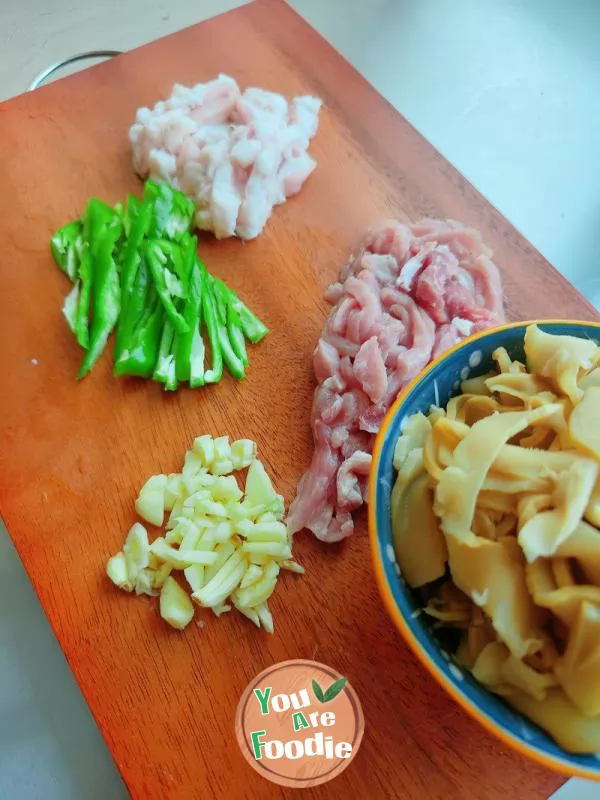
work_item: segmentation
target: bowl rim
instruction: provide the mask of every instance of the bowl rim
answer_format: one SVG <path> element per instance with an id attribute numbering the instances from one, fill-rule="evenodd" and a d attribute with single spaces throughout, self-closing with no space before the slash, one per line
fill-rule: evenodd
<path id="1" fill-rule="evenodd" d="M 444 673 L 430 657 L 406 622 L 395 601 L 383 568 L 378 536 L 376 507 L 377 481 L 372 479 L 369 483 L 368 512 L 368 526 L 371 554 L 377 585 L 387 611 L 403 638 L 418 660 L 458 705 L 487 730 L 514 750 L 552 770 L 571 777 L 578 777 L 600 782 L 600 764 L 597 771 L 575 766 L 572 762 L 547 755 L 535 747 L 524 742 L 498 725 L 492 718 L 482 712 L 476 704 L 454 686 Z M 525 328 L 533 324 L 544 324 L 580 326 L 588 326 L 600 329 L 600 321 L 557 319 L 536 319 L 506 323 L 480 332 L 461 341 L 435 358 L 401 391 L 383 419 L 374 444 L 371 468 L 371 477 L 377 473 L 381 459 L 381 452 L 390 427 L 405 399 L 430 372 L 450 356 L 486 337 L 519 327 Z"/>

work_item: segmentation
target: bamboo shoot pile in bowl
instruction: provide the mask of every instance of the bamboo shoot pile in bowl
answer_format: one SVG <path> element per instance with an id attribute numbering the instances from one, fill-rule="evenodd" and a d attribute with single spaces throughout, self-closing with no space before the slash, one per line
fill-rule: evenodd
<path id="1" fill-rule="evenodd" d="M 383 423 L 374 450 L 370 490 L 369 525 L 376 576 L 387 609 L 404 638 L 433 676 L 473 717 L 515 749 L 558 771 L 600 780 L 600 425 L 600 323 L 545 321 L 506 325 L 469 338 L 434 361 L 399 396 Z"/>

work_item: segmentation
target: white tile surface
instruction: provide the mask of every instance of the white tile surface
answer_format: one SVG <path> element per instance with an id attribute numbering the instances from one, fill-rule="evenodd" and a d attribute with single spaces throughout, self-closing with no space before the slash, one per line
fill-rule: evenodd
<path id="1" fill-rule="evenodd" d="M 590 299 L 600 305 L 600 274 L 595 265 L 600 248 L 600 161 L 595 150 L 600 137 L 600 2 L 593 0 L 355 0 L 292 0 L 291 4 L 313 24 Z M 0 530 L 0 675 L 0 797 L 18 800 L 116 800 L 127 795 L 5 531 Z M 0 99 L 22 91 L 38 71 L 57 60 L 80 51 L 97 48 L 128 49 L 241 3 L 230 0 L 91 0 L 77 5 L 69 0 L 24 0 L 14 4 L 0 3 Z M 598 787 L 574 780 L 556 795 L 557 800 L 591 800 L 598 797 Z"/>
<path id="2" fill-rule="evenodd" d="M 450 162 L 454 164 L 524 235 L 590 299 L 600 305 L 600 273 L 596 267 L 600 243 L 600 161 L 595 155 L 600 133 L 600 3 L 595 0 L 442 0 L 347 0 L 343 16 L 338 12 L 342 3 L 317 0 L 292 0 L 292 5 L 302 12 Z"/>
<path id="3" fill-rule="evenodd" d="M 37 73 L 52 63 L 80 52 L 98 49 L 128 50 L 224 11 L 244 4 L 244 0 L 85 0 L 78 3 L 68 0 L 23 0 L 13 3 L 3 0 L 0 4 L 0 41 L 1 67 L 0 74 L 0 99 L 21 93 Z"/>
<path id="4" fill-rule="evenodd" d="M 0 798 L 14 800 L 116 800 L 127 796 L 116 769 L 52 632 L 27 576 L 1 523 L 0 524 L 0 676 Z"/>
<path id="5" fill-rule="evenodd" d="M 598 784 L 578 779 L 572 779 L 552 795 L 552 800 L 598 800 L 600 790 Z"/>

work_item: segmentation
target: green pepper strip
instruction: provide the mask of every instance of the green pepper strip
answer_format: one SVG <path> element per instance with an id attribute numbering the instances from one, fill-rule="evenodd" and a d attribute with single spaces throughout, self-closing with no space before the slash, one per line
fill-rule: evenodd
<path id="1" fill-rule="evenodd" d="M 78 280 L 73 286 L 70 292 L 65 299 L 62 310 L 65 318 L 72 332 L 75 333 L 75 327 L 76 313 L 79 300 L 80 287 L 80 283 Z"/>
<path id="2" fill-rule="evenodd" d="M 241 325 L 241 321 L 238 313 L 230 304 L 227 308 L 227 328 L 230 340 L 235 353 L 244 365 L 248 366 L 249 363 L 244 335 Z"/>
<path id="3" fill-rule="evenodd" d="M 182 381 L 189 381 L 190 386 L 194 388 L 204 384 L 204 345 L 200 328 L 202 312 L 202 272 L 203 266 L 196 256 L 196 238 L 191 236 L 191 241 L 185 249 L 184 258 L 191 265 L 185 269 L 188 275 L 188 290 L 183 315 L 189 329 L 186 334 L 177 334 L 175 342 L 176 368 L 177 380 Z"/>
<path id="4" fill-rule="evenodd" d="M 143 201 L 133 195 L 129 194 L 127 196 L 125 212 L 124 211 L 123 218 L 124 233 L 127 238 L 130 238 L 132 225 L 139 215 L 140 209 L 142 205 Z"/>
<path id="5" fill-rule="evenodd" d="M 150 238 L 167 238 L 178 242 L 184 233 L 190 231 L 195 211 L 194 203 L 182 193 L 172 189 L 167 183 L 156 183 L 148 180 L 145 185 L 144 198 L 153 202 L 154 210 L 153 219 L 149 234 Z"/>
<path id="6" fill-rule="evenodd" d="M 149 203 L 153 208 L 153 213 L 149 233 L 150 238 L 160 238 L 164 235 L 166 224 L 172 209 L 172 189 L 167 183 L 158 183 L 151 181 L 146 181 L 144 188 L 144 201 Z"/>
<path id="7" fill-rule="evenodd" d="M 190 371 L 189 384 L 191 388 L 196 388 L 204 385 L 205 381 L 205 347 L 202 335 L 202 327 L 201 314 L 199 314 L 198 326 L 194 330 L 190 358 Z"/>
<path id="8" fill-rule="evenodd" d="M 147 306 L 147 295 L 152 284 L 149 270 L 145 259 L 138 256 L 139 263 L 133 282 L 126 295 L 122 286 L 122 306 L 117 328 L 117 334 L 114 355 L 115 363 L 119 360 L 123 352 L 129 348 L 130 342 L 136 328 L 140 322 L 143 313 Z"/>
<path id="9" fill-rule="evenodd" d="M 124 357 L 125 361 L 132 349 L 132 343 L 138 330 L 147 320 L 153 307 L 151 298 L 162 307 L 152 282 L 150 272 L 145 258 L 139 257 L 139 265 L 126 299 L 122 291 L 122 308 L 118 323 L 116 344 L 114 354 L 115 367 Z"/>
<path id="10" fill-rule="evenodd" d="M 111 223 L 117 225 L 120 220 L 118 211 L 102 201 L 96 198 L 91 198 L 86 209 L 83 220 L 83 233 L 86 240 L 91 243 L 97 242 L 100 235 L 106 226 Z"/>
<path id="11" fill-rule="evenodd" d="M 76 244 L 77 240 L 81 235 L 83 226 L 80 220 L 69 223 L 55 233 L 50 242 L 51 252 L 58 267 L 69 277 L 72 282 L 75 282 L 79 263 L 79 256 Z"/>
<path id="12" fill-rule="evenodd" d="M 163 255 L 163 263 L 168 264 L 171 275 L 176 279 L 173 283 L 178 284 L 180 291 L 176 295 L 182 298 L 187 296 L 187 288 L 192 265 L 192 247 L 195 255 L 196 243 L 196 238 L 186 235 L 179 244 L 164 239 L 160 240 L 154 240 L 153 242 Z M 172 282 L 172 277 L 168 279 Z"/>
<path id="13" fill-rule="evenodd" d="M 136 198 L 129 198 L 127 210 L 124 221 L 124 225 L 128 231 L 126 243 L 123 252 L 121 267 L 123 294 L 127 295 L 133 283 L 139 263 L 139 251 L 143 240 L 149 230 L 153 209 L 151 203 L 137 201 L 137 206 L 131 203 L 129 199 L 136 200 Z"/>
<path id="14" fill-rule="evenodd" d="M 212 279 L 202 264 L 202 311 L 203 319 L 205 323 L 210 344 L 212 360 L 211 365 L 211 369 L 206 372 L 204 376 L 205 383 L 216 383 L 221 379 L 223 372 L 223 355 L 220 344 L 219 331 L 219 321 L 217 318 L 217 313 L 216 304 L 211 284 Z"/>
<path id="15" fill-rule="evenodd" d="M 241 325 L 239 314 L 230 303 L 228 292 L 223 290 L 227 286 L 221 281 L 213 278 L 213 285 L 218 302 L 219 310 L 221 321 L 227 325 L 227 331 L 231 345 L 235 354 L 244 366 L 249 365 L 244 335 Z"/>
<path id="16" fill-rule="evenodd" d="M 169 271 L 167 265 L 169 260 L 158 242 L 154 241 L 146 241 L 144 251 L 157 292 L 164 307 L 167 315 L 175 330 L 180 333 L 187 333 L 188 326 L 184 318 L 177 309 L 169 287 L 169 280 L 178 280 L 171 271 L 170 277 L 166 276 Z"/>
<path id="17" fill-rule="evenodd" d="M 111 207 L 96 198 L 92 198 L 88 203 L 83 220 L 83 233 L 78 246 L 80 260 L 79 269 L 79 274 L 81 285 L 78 304 L 75 316 L 75 333 L 78 343 L 86 350 L 89 345 L 89 318 L 95 257 L 101 235 L 111 221 L 117 219 L 115 212 Z"/>
<path id="18" fill-rule="evenodd" d="M 115 360 L 117 360 L 127 345 L 143 308 L 143 301 L 145 297 L 145 288 L 149 283 L 148 269 L 140 255 L 140 250 L 143 240 L 149 229 L 152 212 L 152 205 L 148 201 L 141 202 L 134 198 L 129 196 L 124 222 L 125 227 L 129 230 L 127 242 L 124 248 L 121 266 L 122 310 L 118 324 L 115 351 Z M 139 300 L 140 291 L 138 277 L 142 271 L 144 288 L 141 307 Z"/>
<path id="19" fill-rule="evenodd" d="M 150 298 L 147 309 L 139 320 L 126 349 L 124 349 L 116 362 L 114 371 L 117 376 L 128 375 L 148 378 L 152 376 L 158 357 L 165 316 L 163 307 L 158 298 L 155 289 L 151 285 L 149 294 Z"/>
<path id="20" fill-rule="evenodd" d="M 153 380 L 165 384 L 165 390 L 175 390 L 178 386 L 176 371 L 175 355 L 173 353 L 173 349 L 175 337 L 175 329 L 169 317 L 165 319 L 160 341 L 158 357 L 153 375 Z"/>
<path id="21" fill-rule="evenodd" d="M 75 313 L 74 330 L 77 341 L 82 348 L 87 349 L 89 344 L 89 339 L 88 320 L 91 297 L 91 291 L 92 269 L 90 249 L 88 243 L 82 241 L 81 245 L 79 273 L 81 283 L 77 308 Z"/>
<path id="22" fill-rule="evenodd" d="M 210 276 L 208 278 L 215 300 L 217 312 L 217 335 L 223 358 L 231 374 L 238 379 L 243 379 L 245 375 L 244 365 L 242 361 L 235 351 L 230 340 L 227 327 L 227 307 L 222 293 L 216 283 L 215 279 Z"/>
<path id="23" fill-rule="evenodd" d="M 78 380 L 88 374 L 102 353 L 106 345 L 108 338 L 119 318 L 121 293 L 118 268 L 114 254 L 115 245 L 122 232 L 122 220 L 117 216 L 112 224 L 106 229 L 97 245 L 95 253 L 95 268 L 93 278 L 93 315 L 89 340 L 89 346 L 80 369 L 77 375 Z"/>
<path id="24" fill-rule="evenodd" d="M 173 191 L 172 211 L 165 228 L 165 235 L 169 238 L 175 241 L 180 241 L 192 228 L 195 211 L 195 206 L 193 201 L 181 192 Z"/>
<path id="25" fill-rule="evenodd" d="M 236 312 L 240 320 L 240 324 L 246 338 L 252 343 L 256 343 L 262 339 L 269 331 L 262 321 L 243 303 L 237 294 L 219 279 L 214 279 L 218 290 Z"/>

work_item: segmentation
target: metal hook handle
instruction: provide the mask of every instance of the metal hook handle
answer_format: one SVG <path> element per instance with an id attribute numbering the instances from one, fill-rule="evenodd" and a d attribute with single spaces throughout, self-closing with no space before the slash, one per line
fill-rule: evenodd
<path id="1" fill-rule="evenodd" d="M 96 50 L 78 54 L 61 61 L 57 62 L 40 72 L 33 80 L 28 87 L 27 91 L 32 91 L 36 89 L 52 74 L 62 68 L 72 63 L 82 60 L 94 58 L 110 58 L 122 54 L 123 51 L 111 50 Z"/>

